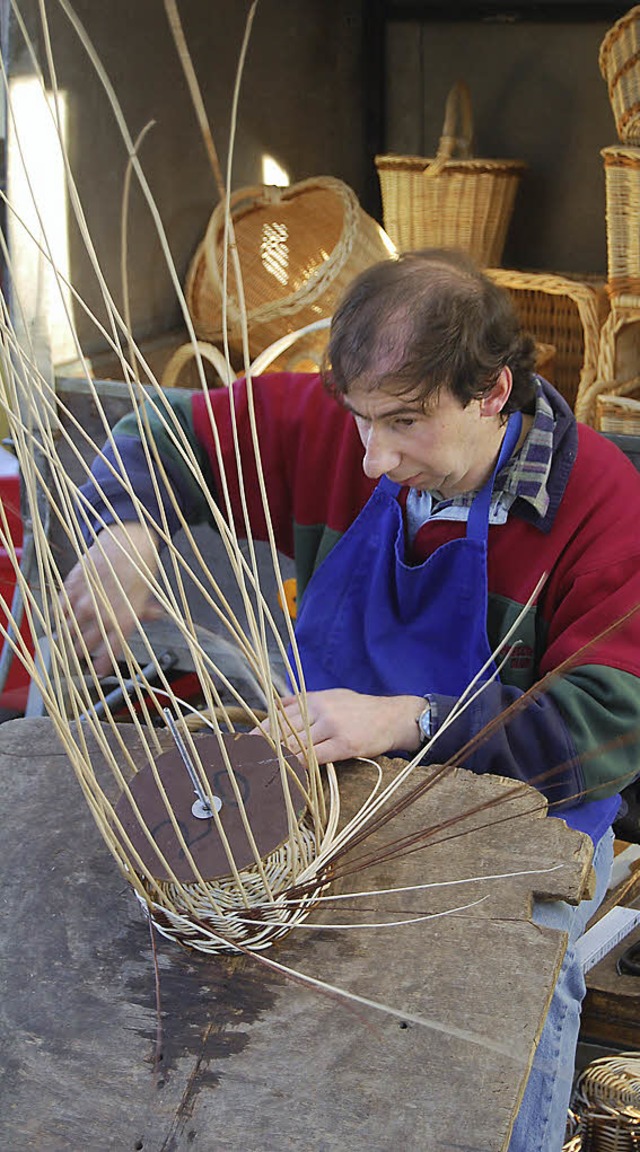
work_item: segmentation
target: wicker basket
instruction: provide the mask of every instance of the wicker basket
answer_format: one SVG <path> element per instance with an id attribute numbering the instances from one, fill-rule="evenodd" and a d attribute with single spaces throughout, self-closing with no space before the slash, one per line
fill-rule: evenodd
<path id="1" fill-rule="evenodd" d="M 500 264 L 518 186 L 526 165 L 516 160 L 486 160 L 472 158 L 473 125 L 469 89 L 464 83 L 456 83 L 448 95 L 442 135 L 435 159 L 405 155 L 379 155 L 375 158 L 380 184 L 385 229 L 400 251 L 430 247 L 459 248 L 467 252 L 482 266 L 496 266 Z"/>
<path id="2" fill-rule="evenodd" d="M 584 1128 L 581 1117 L 570 1107 L 568 1114 L 565 1135 L 565 1141 L 562 1147 L 562 1152 L 582 1152 L 582 1137 Z"/>
<path id="3" fill-rule="evenodd" d="M 565 1142 L 562 1147 L 562 1152 L 583 1152 L 583 1137 L 582 1133 L 578 1133 Z"/>
<path id="4" fill-rule="evenodd" d="M 583 1152 L 640 1152 L 640 1053 L 630 1052 L 595 1060 L 583 1069 L 576 1082 L 573 1105 L 580 1118 L 583 1128 L 581 1145 Z"/>
<path id="5" fill-rule="evenodd" d="M 610 314 L 602 328 L 598 364 L 598 379 L 607 383 L 607 390 L 618 391 L 619 385 L 636 377 L 640 363 L 640 300 L 632 298 L 613 298 Z"/>
<path id="6" fill-rule="evenodd" d="M 331 177 L 316 177 L 285 188 L 266 186 L 243 188 L 230 196 L 232 221 L 246 305 L 250 353 L 253 358 L 280 337 L 331 314 L 350 280 L 375 262 L 395 255 L 394 247 L 382 227 L 362 210 L 355 194 L 345 183 Z M 212 213 L 207 230 L 188 270 L 185 293 L 196 333 L 201 340 L 219 343 L 223 335 L 223 276 L 225 217 L 225 205 L 222 201 Z M 231 346 L 237 357 L 241 342 L 241 316 L 231 263 L 229 259 L 227 302 L 227 328 Z M 327 338 L 326 330 L 319 330 L 307 354 L 319 356 Z"/>
<path id="7" fill-rule="evenodd" d="M 509 290 L 515 307 L 523 325 L 538 342 L 554 345 L 553 382 L 581 420 L 591 423 L 595 420 L 595 395 L 589 408 L 583 403 L 596 376 L 601 326 L 608 311 L 608 300 L 604 285 L 597 281 L 576 280 L 566 276 L 501 269 L 488 269 L 487 273 L 496 283 Z"/>
<path id="8" fill-rule="evenodd" d="M 640 148 L 612 146 L 602 150 L 601 154 L 604 160 L 606 200 L 606 218 L 608 265 L 608 288 L 612 295 L 634 294 L 640 296 Z"/>
<path id="9" fill-rule="evenodd" d="M 588 1111 L 585 1116 L 585 1129 L 582 1137 L 581 1152 L 640 1152 L 640 1112 L 636 1109 L 603 1109 L 602 1112 Z"/>
<path id="10" fill-rule="evenodd" d="M 628 383 L 628 388 L 637 395 L 624 396 L 613 393 L 601 393 L 597 396 L 596 405 L 596 427 L 599 431 L 612 434 L 640 436 L 640 376 Z"/>
<path id="11" fill-rule="evenodd" d="M 610 28 L 601 44 L 599 56 L 600 71 L 607 85 L 619 139 L 624 143 L 640 142 L 640 6 L 635 6 Z"/>
<path id="12" fill-rule="evenodd" d="M 259 375 L 267 371 L 300 372 L 315 372 L 319 370 L 321 358 L 317 342 L 318 334 L 322 329 L 327 337 L 331 320 L 327 317 L 294 332 L 285 334 L 259 354 L 249 365 L 251 375 Z M 196 341 L 181 344 L 165 363 L 160 382 L 163 388 L 181 385 L 195 389 L 201 387 L 201 379 L 195 363 L 200 355 L 206 373 L 207 364 L 213 367 L 215 374 L 212 382 L 204 375 L 209 386 L 225 385 L 229 386 L 235 377 L 220 350 L 208 342 Z M 545 348 L 539 352 L 544 356 L 548 356 L 550 351 Z M 186 378 L 185 367 L 189 373 Z"/>
<path id="13" fill-rule="evenodd" d="M 612 297 L 610 314 L 602 325 L 596 378 L 589 387 L 584 398 L 584 405 L 589 411 L 595 413 L 595 426 L 602 431 L 636 434 L 639 430 L 634 404 L 626 404 L 626 398 L 634 400 L 640 396 L 638 370 L 640 362 L 640 299 L 636 297 Z"/>

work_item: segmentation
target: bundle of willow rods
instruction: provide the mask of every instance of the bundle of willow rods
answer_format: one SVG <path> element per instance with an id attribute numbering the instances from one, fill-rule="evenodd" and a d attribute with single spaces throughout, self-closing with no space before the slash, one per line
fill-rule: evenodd
<path id="1" fill-rule="evenodd" d="M 7 210 L 36 253 L 40 276 L 87 314 L 117 359 L 158 498 L 157 515 L 142 505 L 118 457 L 104 405 L 80 346 L 76 348 L 86 384 L 117 462 L 112 469 L 134 512 L 123 523 L 105 498 L 113 524 L 97 523 L 62 460 L 63 447 L 83 480 L 89 476 L 87 460 L 103 450 L 56 392 L 50 361 L 46 314 L 33 313 L 15 290 L 11 309 L 0 299 L 1 400 L 20 465 L 28 532 L 24 551 L 35 556 L 36 581 L 26 578 L 4 508 L 0 508 L 0 541 L 9 556 L 31 636 L 46 641 L 51 659 L 41 662 L 20 630 L 19 608 L 0 600 L 7 622 L 1 633 L 36 685 L 102 837 L 135 892 L 161 933 L 204 952 L 260 950 L 301 922 L 324 893 L 346 851 L 397 814 L 403 787 L 410 803 L 413 793 L 405 786 L 429 745 L 383 784 L 379 767 L 372 791 L 356 814 L 339 828 L 340 792 L 332 764 L 322 776 L 310 738 L 303 762 L 286 750 L 287 732 L 268 655 L 274 644 L 306 713 L 306 693 L 291 621 L 283 612 L 286 641 L 262 588 L 262 576 L 249 523 L 234 524 L 221 458 L 222 492 L 218 506 L 164 391 L 134 339 L 127 313 L 128 293 L 123 285 L 124 315 L 119 312 L 95 252 L 61 131 L 60 101 L 44 3 L 40 7 L 47 68 L 46 79 L 15 1 L 11 0 L 15 18 L 50 112 L 69 198 L 108 320 L 101 322 L 58 266 L 34 196 L 35 226 L 19 218 L 8 200 Z M 121 702 L 115 707 L 74 617 L 56 550 L 50 545 L 53 525 L 76 559 L 82 560 L 95 617 L 101 619 L 112 608 L 93 555 L 107 568 L 112 589 L 119 586 L 105 541 L 112 542 L 136 568 L 142 585 L 177 630 L 195 667 L 208 735 L 199 740 L 140 619 L 120 583 L 120 599 L 135 623 L 131 634 L 115 622 L 117 651 L 110 649 Z M 151 411 L 201 490 L 227 556 L 247 623 L 240 625 L 174 498 L 173 509 L 194 558 L 187 560 L 172 538 L 161 494 L 172 496 L 165 468 L 148 428 Z M 115 92 L 91 42 L 67 0 L 57 0 L 101 82 L 118 126 L 128 161 L 126 185 L 135 178 L 148 207 L 193 347 L 201 389 L 208 391 L 203 362 L 160 215 Z M 252 730 L 262 718 L 202 641 L 189 604 L 195 588 L 259 687 L 270 735 L 239 736 L 236 709 Z M 255 801 L 234 751 L 235 740 L 258 741 L 277 815 L 277 836 L 264 838 L 258 826 Z M 221 196 L 231 184 L 231 152 L 224 182 L 173 1 L 164 0 Z M 254 420 L 252 437 L 270 546 L 270 561 L 282 605 L 286 599 L 260 465 L 260 436 Z M 249 11 L 233 102 L 232 139 L 240 81 L 255 5 Z M 485 668 L 467 688 L 448 722 L 473 701 Z M 237 291 L 241 288 L 229 215 L 226 240 Z M 162 567 L 150 562 L 149 538 L 159 541 L 166 556 Z M 4 62 L 0 60 L 10 123 L 15 131 L 10 87 Z M 17 285 L 11 251 L 0 233 L 9 278 Z M 216 844 L 216 864 L 205 862 L 200 850 L 204 842 Z M 178 734 L 178 764 L 165 720 L 169 713 Z M 244 325 L 245 367 L 249 368 L 249 343 Z M 226 822 L 231 811 L 236 824 L 232 836 Z M 405 851 L 402 838 L 390 852 Z M 242 459 L 234 462 L 242 478 Z"/>
<path id="2" fill-rule="evenodd" d="M 30 305 L 14 290 L 11 312 L 3 298 L 0 319 L 2 404 L 20 466 L 24 505 L 38 579 L 27 579 L 3 508 L 0 512 L 0 539 L 11 561 L 23 606 L 4 603 L 4 638 L 38 687 L 47 713 L 72 764 L 99 831 L 139 898 L 151 909 L 163 931 L 208 951 L 242 947 L 263 947 L 283 931 L 281 922 L 306 916 L 308 904 L 272 911 L 294 884 L 313 875 L 314 861 L 328 848 L 336 828 L 337 792 L 331 785 L 327 804 L 316 758 L 311 750 L 299 775 L 293 772 L 279 740 L 256 736 L 273 760 L 283 824 L 282 838 L 265 852 L 255 840 L 251 814 L 223 734 L 236 732 L 236 725 L 222 699 L 221 686 L 242 711 L 249 728 L 259 723 L 254 708 L 201 643 L 190 609 L 189 591 L 196 588 L 244 661 L 263 698 L 272 731 L 279 732 L 278 699 L 269 663 L 269 641 L 276 645 L 293 678 L 280 628 L 261 589 L 258 562 L 248 523 L 239 531 L 225 505 L 217 507 L 164 393 L 117 308 L 98 261 L 82 209 L 61 127 L 60 100 L 45 8 L 41 5 L 42 39 L 47 57 L 46 78 L 17 5 L 13 13 L 44 97 L 48 105 L 65 175 L 66 191 L 99 286 L 108 322 L 93 322 L 118 359 L 158 495 L 167 488 L 167 475 L 148 428 L 148 411 L 153 410 L 204 493 L 236 580 L 247 624 L 241 626 L 199 550 L 191 529 L 178 509 L 179 524 L 192 547 L 193 559 L 186 562 L 169 533 L 164 509 L 154 518 L 140 503 L 123 467 L 118 475 L 142 531 L 154 534 L 164 547 L 165 563 L 156 569 L 112 509 L 113 525 L 96 524 L 62 461 L 62 448 L 74 461 L 82 481 L 90 475 L 87 460 L 103 451 L 57 394 L 48 355 L 47 314 L 29 315 Z M 149 593 L 178 630 L 195 668 L 212 738 L 218 743 L 232 809 L 239 819 L 242 864 L 225 830 L 225 814 L 211 805 L 205 824 L 221 846 L 224 866 L 215 876 L 203 874 L 190 832 L 158 767 L 170 744 L 162 719 L 168 711 L 175 719 L 205 805 L 213 796 L 199 741 L 182 720 L 186 703 L 177 698 L 139 619 L 130 637 L 121 632 L 108 692 L 74 621 L 56 551 L 50 545 L 54 526 L 76 559 L 85 558 L 87 584 L 97 619 L 109 612 L 108 596 L 87 552 L 87 541 L 101 551 L 104 540 L 115 532 Z M 66 0 L 59 5 L 73 26 L 111 104 L 133 174 L 145 196 L 188 327 L 190 322 L 164 229 L 113 88 L 86 33 Z M 16 218 L 12 203 L 6 205 L 34 248 L 42 276 L 89 314 L 89 308 L 59 269 L 34 196 L 37 229 Z M 133 786 L 142 776 L 163 809 L 165 822 L 172 828 L 173 850 L 184 866 L 179 877 L 173 859 L 147 825 L 143 804 Z M 79 347 L 87 385 L 102 420 L 106 439 L 114 446 L 104 405 Z M 44 637 L 50 654 L 48 663 L 38 660 L 20 632 L 20 610 L 24 611 L 36 648 Z M 11 125 L 16 132 L 7 71 L 1 63 Z M 17 285 L 11 254 L 3 238 L 4 257 L 12 283 Z M 275 580 L 283 592 L 277 553 L 271 544 Z M 118 706 L 110 705 L 113 681 L 121 692 Z M 202 363 L 198 357 L 201 386 L 207 388 Z M 261 913 L 246 921 L 243 916 L 259 906 Z M 248 539 L 248 555 L 239 545 L 240 535 Z M 259 455 L 259 437 L 254 426 L 254 446 Z M 185 796 L 194 798 L 187 776 Z M 152 384 L 142 389 L 141 372 Z M 129 345 L 128 361 L 120 348 Z"/>

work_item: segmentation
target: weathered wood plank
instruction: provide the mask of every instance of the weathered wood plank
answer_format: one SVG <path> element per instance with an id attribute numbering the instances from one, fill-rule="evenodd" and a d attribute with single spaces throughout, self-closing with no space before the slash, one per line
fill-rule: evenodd
<path id="1" fill-rule="evenodd" d="M 556 869 L 542 874 L 367 898 L 345 911 L 327 907 L 313 917 L 318 924 L 433 913 L 483 898 L 476 907 L 420 923 L 374 929 L 300 928 L 266 956 L 395 1008 L 400 1017 L 344 1003 L 282 978 L 251 959 L 207 958 L 158 941 L 163 1059 L 154 1073 L 157 1023 L 149 930 L 137 902 L 94 828 L 76 780 L 47 720 L 17 720 L 0 727 L 1 829 L 4 862 L 0 930 L 0 1048 L 4 1072 L 0 1087 L 0 1146 L 47 1152 L 126 1150 L 181 1152 L 365 1149 L 482 1150 L 504 1147 L 565 944 L 556 933 L 535 926 L 528 920 L 532 891 L 577 900 L 588 876 L 590 856 L 587 839 L 527 807 L 538 806 L 535 792 L 519 789 L 520 816 L 491 827 L 494 815 L 483 810 L 467 819 L 478 827 L 391 862 L 375 864 L 335 883 L 346 891 L 532 869 Z M 397 819 L 403 836 L 505 795 L 505 783 L 456 770 Z M 371 780 L 366 769 L 348 765 L 342 773 L 344 804 L 352 810 Z M 374 849 L 397 834 L 391 826 L 381 833 Z"/>

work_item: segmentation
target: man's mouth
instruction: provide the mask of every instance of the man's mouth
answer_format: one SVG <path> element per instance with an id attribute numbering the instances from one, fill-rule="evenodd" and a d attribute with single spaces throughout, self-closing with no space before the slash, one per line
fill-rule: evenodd
<path id="1" fill-rule="evenodd" d="M 406 486 L 419 489 L 426 490 L 428 486 L 423 475 L 424 474 L 417 474 L 401 480 L 394 481 L 402 486 Z"/>

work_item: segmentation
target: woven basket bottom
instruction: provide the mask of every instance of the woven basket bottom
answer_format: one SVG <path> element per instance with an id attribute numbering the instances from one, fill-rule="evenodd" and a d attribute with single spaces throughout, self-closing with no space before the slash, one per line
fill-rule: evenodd
<path id="1" fill-rule="evenodd" d="M 289 838 L 261 862 L 272 897 L 257 866 L 244 869 L 239 873 L 245 895 L 232 874 L 209 882 L 177 885 L 172 882 L 140 880 L 146 893 L 146 901 L 136 892 L 139 900 L 146 905 L 152 922 L 163 936 L 186 947 L 209 954 L 228 953 L 266 948 L 274 941 L 286 935 L 296 924 L 306 917 L 328 882 L 321 877 L 310 891 L 306 885 L 302 894 L 296 891 L 297 878 L 311 866 L 317 855 L 316 833 L 306 812 L 299 824 L 295 845 Z M 167 904 L 158 903 L 159 892 Z"/>

